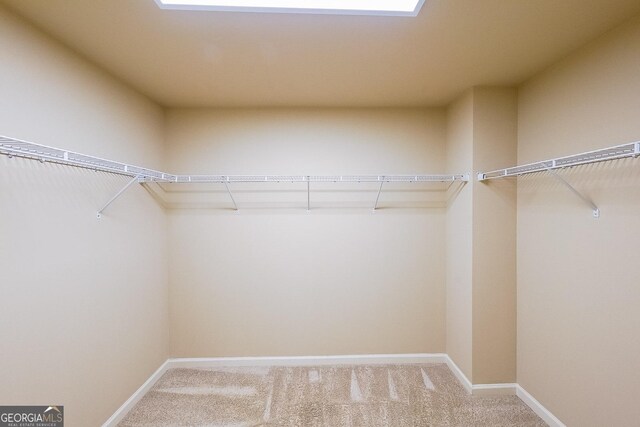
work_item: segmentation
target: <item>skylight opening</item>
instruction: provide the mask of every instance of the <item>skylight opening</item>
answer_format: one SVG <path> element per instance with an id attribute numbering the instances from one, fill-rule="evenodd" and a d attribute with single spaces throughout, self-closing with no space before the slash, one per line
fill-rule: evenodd
<path id="1" fill-rule="evenodd" d="M 328 14 L 363 15 L 404 16 L 417 16 L 425 0 L 156 0 L 157 4 L 164 9 L 217 11 L 226 12 L 250 12 L 283 13 Z"/>

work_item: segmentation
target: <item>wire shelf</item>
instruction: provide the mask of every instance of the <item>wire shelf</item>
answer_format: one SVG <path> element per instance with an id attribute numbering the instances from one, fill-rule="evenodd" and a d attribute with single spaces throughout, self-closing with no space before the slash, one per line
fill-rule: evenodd
<path id="1" fill-rule="evenodd" d="M 0 154 L 25 158 L 88 169 L 96 171 L 102 171 L 131 177 L 130 181 L 103 206 L 97 213 L 97 218 L 101 218 L 105 210 L 132 185 L 136 182 L 149 182 L 182 184 L 193 183 L 219 183 L 224 185 L 235 210 L 238 206 L 231 190 L 229 183 L 262 183 L 295 182 L 306 183 L 307 201 L 307 211 L 311 208 L 311 183 L 348 182 L 346 183 L 374 182 L 379 184 L 377 196 L 372 210 L 376 210 L 382 189 L 383 183 L 398 182 L 408 183 L 469 181 L 469 175 L 465 174 L 405 175 L 219 175 L 196 175 L 172 174 L 66 150 L 33 143 L 4 136 L 0 136 Z"/>
<path id="2" fill-rule="evenodd" d="M 176 179 L 172 182 L 183 183 L 196 183 L 200 182 L 217 183 L 240 183 L 283 182 L 299 183 L 314 182 L 331 182 L 336 183 L 341 182 L 350 183 L 373 182 L 379 183 L 400 182 L 410 183 L 419 182 L 441 182 L 468 181 L 468 176 L 463 174 L 455 175 L 176 175 Z"/>
<path id="3" fill-rule="evenodd" d="M 499 178 L 517 176 L 532 173 L 552 170 L 617 159 L 640 156 L 640 142 L 635 142 L 601 149 L 577 154 L 523 165 L 486 172 L 479 172 L 476 178 L 480 181 Z"/>
<path id="4" fill-rule="evenodd" d="M 135 177 L 144 182 L 195 183 L 241 183 L 280 182 L 379 182 L 404 182 L 408 183 L 419 182 L 441 182 L 468 181 L 468 175 L 463 174 L 407 175 L 264 175 L 177 175 L 79 153 L 20 140 L 0 135 L 0 154 L 26 158 L 100 171 Z"/>
<path id="5" fill-rule="evenodd" d="M 175 175 L 168 174 L 158 171 L 137 166 L 91 156 L 75 152 L 28 142 L 11 138 L 4 136 L 0 136 L 0 154 L 37 160 L 44 162 L 49 162 L 100 171 L 135 177 L 139 177 L 140 179 L 167 182 L 175 181 Z"/>

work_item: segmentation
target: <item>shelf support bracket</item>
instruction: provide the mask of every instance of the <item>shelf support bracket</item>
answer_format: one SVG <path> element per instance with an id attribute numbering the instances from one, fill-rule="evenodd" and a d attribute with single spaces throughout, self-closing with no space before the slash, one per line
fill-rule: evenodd
<path id="1" fill-rule="evenodd" d="M 560 182 L 566 186 L 570 191 L 578 197 L 586 204 L 592 209 L 594 219 L 600 217 L 600 211 L 597 205 L 591 200 L 580 192 L 567 181 L 562 177 L 552 168 L 555 167 L 555 160 L 549 165 L 544 164 L 547 168 L 547 171 L 553 176 Z"/>
<path id="2" fill-rule="evenodd" d="M 101 219 L 103 211 L 105 210 L 118 198 L 130 187 L 136 182 L 140 182 L 141 175 L 136 175 L 119 191 L 97 212 L 97 219 Z"/>
<path id="3" fill-rule="evenodd" d="M 381 178 L 381 179 L 375 202 L 373 209 L 374 212 L 377 208 L 378 203 L 381 192 L 384 182 L 384 177 L 378 177 Z"/>
<path id="4" fill-rule="evenodd" d="M 238 211 L 238 208 L 235 200 L 228 184 L 228 178 L 227 176 L 227 180 L 223 181 L 224 184 L 232 202 L 234 206 L 234 210 Z"/>
<path id="5" fill-rule="evenodd" d="M 306 176 L 307 186 L 307 212 L 310 212 L 310 177 L 308 176 Z"/>

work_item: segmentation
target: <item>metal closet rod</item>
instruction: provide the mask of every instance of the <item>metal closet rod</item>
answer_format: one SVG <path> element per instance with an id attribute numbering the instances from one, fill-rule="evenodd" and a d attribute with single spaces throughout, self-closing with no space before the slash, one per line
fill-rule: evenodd
<path id="1" fill-rule="evenodd" d="M 546 171 L 575 166 L 630 157 L 635 157 L 640 156 L 640 141 L 600 149 L 563 157 L 556 158 L 523 165 L 486 172 L 479 172 L 476 178 L 480 181 L 492 179 L 516 176 L 532 173 Z"/>
<path id="2" fill-rule="evenodd" d="M 45 162 L 49 162 L 123 175 L 137 178 L 141 182 L 190 183 L 235 183 L 244 182 L 248 183 L 269 182 L 408 182 L 442 182 L 465 181 L 470 180 L 468 174 L 397 175 L 181 175 L 168 173 L 79 153 L 20 140 L 0 135 L 0 154 L 33 159 Z"/>

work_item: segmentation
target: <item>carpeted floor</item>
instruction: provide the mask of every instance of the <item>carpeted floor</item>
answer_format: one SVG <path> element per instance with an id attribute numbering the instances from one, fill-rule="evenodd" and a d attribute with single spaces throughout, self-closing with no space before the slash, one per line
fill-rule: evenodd
<path id="1" fill-rule="evenodd" d="M 476 397 L 468 395 L 445 364 L 309 367 L 250 367 L 168 370 L 119 425 L 123 427 L 146 426 L 322 426 L 338 427 L 348 426 L 546 426 L 517 396 Z"/>

